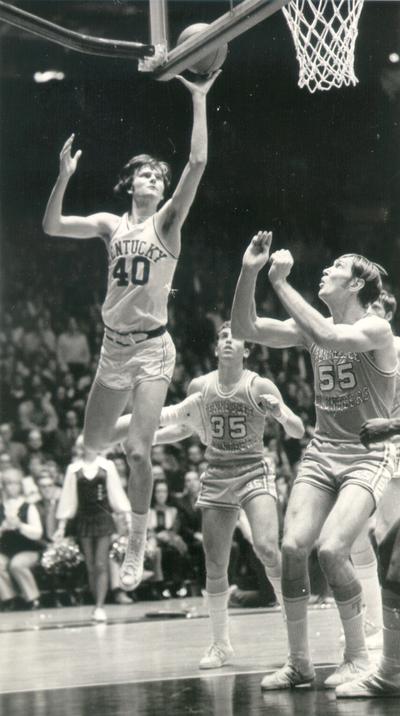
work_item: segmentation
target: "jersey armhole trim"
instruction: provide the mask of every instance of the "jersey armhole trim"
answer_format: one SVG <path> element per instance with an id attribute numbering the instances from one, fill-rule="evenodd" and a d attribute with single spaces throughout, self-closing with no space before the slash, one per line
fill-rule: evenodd
<path id="1" fill-rule="evenodd" d="M 389 371 L 386 371 L 378 367 L 370 356 L 365 352 L 361 353 L 360 354 L 360 355 L 365 357 L 365 359 L 376 372 L 381 375 L 387 377 L 396 377 L 397 374 L 398 376 L 398 365 L 393 369 Z"/>
<path id="2" fill-rule="evenodd" d="M 108 239 L 103 239 L 107 244 L 112 241 L 116 233 L 120 227 L 122 222 L 124 218 L 126 218 L 127 226 L 128 226 L 127 216 L 127 212 L 125 212 L 120 218 L 119 216 L 119 220 L 115 228 L 111 234 L 109 235 Z"/>
<path id="3" fill-rule="evenodd" d="M 265 418 L 266 417 L 265 413 L 258 405 L 256 401 L 256 399 L 252 391 L 252 386 L 257 376 L 255 375 L 250 375 L 246 385 L 246 392 L 248 396 L 250 402 L 259 414 Z"/>
<path id="4" fill-rule="evenodd" d="M 153 225 L 154 231 L 160 243 L 165 250 L 169 255 L 171 257 L 176 261 L 178 261 L 179 256 L 175 256 L 169 249 L 161 238 L 157 230 L 155 220 L 156 214 L 154 214 L 152 218 Z"/>

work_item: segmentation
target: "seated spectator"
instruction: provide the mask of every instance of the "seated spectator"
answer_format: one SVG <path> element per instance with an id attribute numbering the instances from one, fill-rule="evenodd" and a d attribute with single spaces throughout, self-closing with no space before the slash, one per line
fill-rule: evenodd
<path id="1" fill-rule="evenodd" d="M 57 528 L 57 522 L 56 513 L 61 492 L 61 490 L 55 483 L 47 469 L 42 469 L 40 476 L 37 482 L 40 494 L 40 499 L 35 505 L 39 513 L 43 529 L 43 534 L 42 538 L 45 544 L 52 542 L 55 533 Z"/>
<path id="2" fill-rule="evenodd" d="M 41 431 L 37 429 L 33 429 L 28 433 L 26 445 L 27 449 L 27 452 L 23 462 L 23 468 L 26 473 L 34 469 L 31 465 L 31 458 L 36 457 L 43 465 L 50 456 L 44 450 L 43 440 Z"/>
<path id="3" fill-rule="evenodd" d="M 11 423 L 4 423 L 0 425 L 0 434 L 4 443 L 4 452 L 7 452 L 10 456 L 13 466 L 20 468 L 22 467 L 27 451 L 24 445 L 20 442 L 13 440 L 14 432 Z"/>
<path id="4" fill-rule="evenodd" d="M 192 443 L 188 448 L 187 452 L 188 470 L 197 470 L 200 463 L 204 461 L 204 451 L 202 447 L 199 443 Z"/>
<path id="5" fill-rule="evenodd" d="M 1 606 L 3 610 L 9 610 L 15 608 L 16 596 L 14 584 L 18 586 L 26 608 L 35 609 L 40 608 L 39 593 L 35 579 L 31 570 L 39 562 L 40 539 L 42 535 L 42 528 L 39 514 L 35 506 L 26 502 L 22 490 L 22 472 L 15 468 L 9 468 L 3 475 L 3 497 L 0 506 L 0 594 Z"/>
<path id="6" fill-rule="evenodd" d="M 66 412 L 62 427 L 58 429 L 54 436 L 53 443 L 53 449 L 54 455 L 59 463 L 65 468 L 70 461 L 73 447 L 82 430 L 82 426 L 79 424 L 79 420 L 77 412 L 71 409 Z"/>
<path id="7" fill-rule="evenodd" d="M 178 596 L 184 595 L 184 580 L 186 575 L 188 548 L 179 533 L 179 526 L 178 511 L 176 507 L 170 505 L 168 501 L 168 486 L 166 481 L 158 480 L 154 487 L 152 505 L 150 509 L 148 522 L 149 538 L 154 537 L 161 550 L 162 556 L 162 566 L 166 587 L 163 596 L 170 596 L 170 589 Z"/>
<path id="8" fill-rule="evenodd" d="M 88 341 L 86 335 L 81 331 L 75 318 L 71 317 L 68 321 L 67 329 L 59 336 L 57 343 L 57 356 L 60 367 L 63 372 L 70 371 L 75 378 L 79 378 L 84 372 L 90 361 L 90 351 Z"/>
<path id="9" fill-rule="evenodd" d="M 25 434 L 32 430 L 39 429 L 45 436 L 49 436 L 56 431 L 58 424 L 58 417 L 54 407 L 51 402 L 51 395 L 44 390 L 43 386 L 38 384 L 36 380 L 31 397 L 20 404 L 18 411 L 20 428 Z"/>
<path id="10" fill-rule="evenodd" d="M 201 486 L 199 474 L 193 470 L 185 472 L 184 481 L 185 488 L 182 496 L 175 502 L 178 508 L 180 524 L 180 534 L 187 545 L 189 550 L 190 564 L 193 570 L 193 575 L 200 587 L 204 587 L 205 583 L 205 564 L 203 547 L 202 524 L 202 510 L 196 505 Z"/>
<path id="11" fill-rule="evenodd" d="M 0 474 L 2 474 L 8 469 L 14 467 L 12 463 L 11 456 L 6 452 L 1 452 L 0 455 Z"/>

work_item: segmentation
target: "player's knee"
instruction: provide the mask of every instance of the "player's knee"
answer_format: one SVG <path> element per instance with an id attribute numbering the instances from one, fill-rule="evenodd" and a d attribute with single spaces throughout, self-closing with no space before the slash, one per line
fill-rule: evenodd
<path id="1" fill-rule="evenodd" d="M 297 563 L 306 561 L 308 556 L 308 550 L 306 546 L 302 544 L 299 540 L 292 536 L 287 535 L 284 538 L 281 549 L 282 555 L 282 560 L 285 564 L 289 566 L 293 563 Z"/>
<path id="2" fill-rule="evenodd" d="M 135 470 L 140 470 L 140 469 L 148 466 L 150 462 L 150 448 L 142 444 L 133 444 L 128 441 L 125 445 L 126 456 L 129 466 Z"/>
<path id="3" fill-rule="evenodd" d="M 344 563 L 349 558 L 350 550 L 343 542 L 331 538 L 330 540 L 319 544 L 317 548 L 319 561 L 321 568 L 326 575 L 328 575 L 339 565 Z"/>
<path id="4" fill-rule="evenodd" d="M 218 555 L 213 553 L 209 553 L 208 555 L 206 551 L 205 559 L 206 565 L 206 570 L 207 574 L 210 578 L 215 579 L 222 577 L 227 573 L 227 566 L 225 560 Z"/>
<path id="5" fill-rule="evenodd" d="M 273 542 L 265 539 L 255 540 L 253 545 L 255 553 L 264 566 L 271 566 L 275 565 L 278 561 L 279 557 L 279 553 L 278 546 Z"/>

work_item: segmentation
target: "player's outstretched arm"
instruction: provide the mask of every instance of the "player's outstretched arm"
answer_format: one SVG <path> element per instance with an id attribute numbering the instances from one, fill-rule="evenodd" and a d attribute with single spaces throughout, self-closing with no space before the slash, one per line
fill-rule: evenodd
<path id="1" fill-rule="evenodd" d="M 334 350 L 365 352 L 371 350 L 392 350 L 394 356 L 394 347 L 393 336 L 389 322 L 377 316 L 367 316 L 352 324 L 334 324 L 331 319 L 327 319 L 309 304 L 287 281 L 293 264 L 293 258 L 290 252 L 286 250 L 280 250 L 271 255 L 271 267 L 269 271 L 269 278 L 274 289 L 285 308 L 292 317 L 302 332 L 314 342 Z"/>
<path id="2" fill-rule="evenodd" d="M 180 230 L 186 218 L 195 197 L 198 187 L 206 166 L 208 155 L 207 103 L 207 95 L 219 74 L 219 70 L 209 78 L 192 82 L 181 76 L 176 76 L 191 93 L 193 105 L 193 124 L 189 160 L 185 167 L 181 177 L 171 199 L 161 208 L 156 217 L 157 227 L 168 244 L 172 253 L 178 255 L 180 248 Z"/>
<path id="3" fill-rule="evenodd" d="M 97 213 L 87 217 L 69 216 L 64 216 L 62 212 L 64 195 L 70 179 L 75 172 L 82 153 L 80 149 L 72 156 L 72 146 L 74 138 L 73 133 L 65 143 L 60 153 L 60 165 L 59 174 L 50 196 L 42 222 L 43 229 L 47 235 L 83 239 L 94 238 L 98 237 L 107 239 L 115 227 L 118 219 L 115 215 L 104 212 Z"/>
<path id="4" fill-rule="evenodd" d="M 304 344 L 304 339 L 294 321 L 290 320 L 286 321 L 258 317 L 255 308 L 255 291 L 258 274 L 268 261 L 270 248 L 272 240 L 272 232 L 260 231 L 252 239 L 243 257 L 241 271 L 236 288 L 232 307 L 231 318 L 232 335 L 236 338 L 260 343 L 271 347 L 282 348 Z"/>
<path id="5" fill-rule="evenodd" d="M 153 445 L 168 444 L 173 444 L 192 436 L 194 431 L 191 426 L 183 424 L 173 424 L 157 429 L 154 435 Z"/>
<path id="6" fill-rule="evenodd" d="M 370 444 L 386 441 L 396 435 L 400 435 L 400 418 L 394 418 L 388 419 L 382 418 L 373 418 L 364 423 L 360 431 L 360 440 L 365 447 L 369 448 Z"/>
<path id="7" fill-rule="evenodd" d="M 281 394 L 278 388 L 269 379 L 257 378 L 254 389 L 257 404 L 267 413 L 280 423 L 288 436 L 297 439 L 301 439 L 304 435 L 305 429 L 302 421 L 284 402 Z"/>

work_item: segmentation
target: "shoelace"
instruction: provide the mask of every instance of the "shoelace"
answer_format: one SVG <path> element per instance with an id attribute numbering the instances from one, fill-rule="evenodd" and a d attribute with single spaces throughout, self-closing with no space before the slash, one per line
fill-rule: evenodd
<path id="1" fill-rule="evenodd" d="M 212 644 L 207 651 L 207 656 L 214 656 L 214 655 L 221 659 L 224 659 L 226 655 L 224 651 L 217 645 L 216 644 Z"/>
<path id="2" fill-rule="evenodd" d="M 130 568 L 134 571 L 141 563 L 141 553 L 144 549 L 145 545 L 145 539 L 141 535 L 137 536 L 134 534 L 129 536 L 123 567 L 125 571 Z"/>

